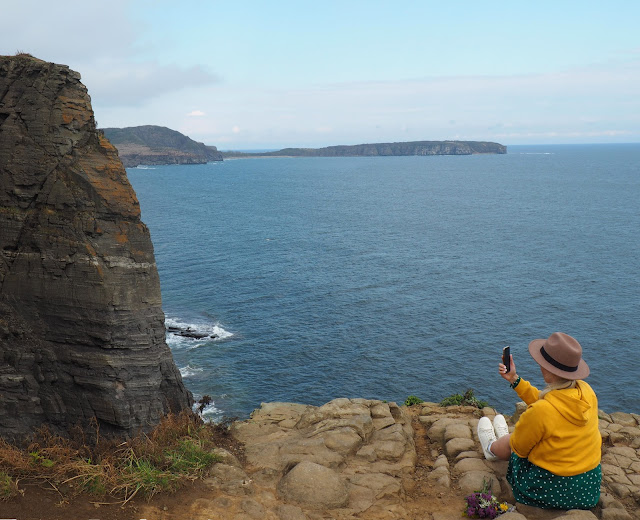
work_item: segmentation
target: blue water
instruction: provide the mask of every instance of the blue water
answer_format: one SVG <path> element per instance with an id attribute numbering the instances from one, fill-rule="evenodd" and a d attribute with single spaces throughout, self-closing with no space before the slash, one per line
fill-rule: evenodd
<path id="1" fill-rule="evenodd" d="M 412 394 L 433 402 L 469 388 L 508 415 L 518 398 L 496 371 L 502 347 L 510 344 L 519 374 L 542 387 L 540 371 L 527 352 L 528 342 L 559 330 L 571 334 L 581 342 L 602 409 L 640 412 L 640 278 L 640 144 L 567 146 L 511 146 L 507 155 L 355 158 L 240 159 L 205 165 L 165 166 L 127 170 L 154 242 L 167 322 L 217 334 L 217 339 L 194 340 L 168 335 L 168 341 L 186 384 L 197 397 L 208 393 L 214 400 L 208 415 L 245 417 L 263 401 L 290 401 L 319 405 L 337 397 L 359 397 L 401 401 Z"/>

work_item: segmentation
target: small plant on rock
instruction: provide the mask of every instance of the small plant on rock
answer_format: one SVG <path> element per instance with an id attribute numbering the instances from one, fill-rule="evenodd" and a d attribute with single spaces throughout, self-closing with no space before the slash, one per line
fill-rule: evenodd
<path id="1" fill-rule="evenodd" d="M 420 398 L 414 395 L 409 395 L 411 396 L 408 396 L 404 403 L 405 406 L 411 406 L 423 403 L 424 401 Z"/>
<path id="2" fill-rule="evenodd" d="M 449 406 L 461 405 L 466 406 L 473 406 L 481 409 L 489 405 L 487 401 L 482 401 L 475 397 L 473 389 L 469 389 L 463 394 L 454 394 L 450 396 L 443 399 L 440 405 L 444 407 Z"/>

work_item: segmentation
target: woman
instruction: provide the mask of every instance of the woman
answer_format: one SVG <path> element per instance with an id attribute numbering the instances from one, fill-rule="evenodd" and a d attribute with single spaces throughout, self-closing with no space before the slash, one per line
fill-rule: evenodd
<path id="1" fill-rule="evenodd" d="M 590 509 L 596 505 L 600 495 L 601 473 L 600 463 L 602 438 L 599 431 L 597 398 L 591 387 L 581 380 L 589 375 L 589 368 L 582 358 L 582 349 L 577 340 L 567 334 L 556 332 L 547 339 L 534 340 L 529 345 L 529 353 L 539 365 L 547 387 L 540 391 L 518 375 L 511 355 L 511 370 L 507 372 L 505 364 L 499 363 L 499 372 L 529 407 L 519 419 L 511 435 L 503 416 L 497 415 L 493 423 L 484 416 L 478 423 L 478 435 L 486 458 L 490 460 L 509 460 L 507 479 L 511 485 L 515 499 L 520 503 L 541 508 L 570 509 Z"/>

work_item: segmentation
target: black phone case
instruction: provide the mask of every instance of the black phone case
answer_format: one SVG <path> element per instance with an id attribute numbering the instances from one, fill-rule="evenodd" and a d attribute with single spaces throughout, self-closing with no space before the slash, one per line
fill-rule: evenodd
<path id="1" fill-rule="evenodd" d="M 506 367 L 507 371 L 507 373 L 510 372 L 510 347 L 506 347 L 503 349 L 503 353 L 502 357 L 503 363 Z"/>

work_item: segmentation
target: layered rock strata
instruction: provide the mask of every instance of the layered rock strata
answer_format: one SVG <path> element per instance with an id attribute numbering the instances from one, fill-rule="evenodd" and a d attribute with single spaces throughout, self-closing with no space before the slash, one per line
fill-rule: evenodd
<path id="1" fill-rule="evenodd" d="M 22 55 L 0 59 L 0 436 L 23 436 L 45 422 L 61 432 L 74 425 L 96 421 L 102 432 L 128 434 L 153 427 L 163 414 L 190 406 L 193 398 L 185 388 L 166 342 L 159 281 L 149 231 L 140 219 L 139 204 L 114 147 L 96 129 L 89 96 L 78 74 L 68 68 Z"/>

